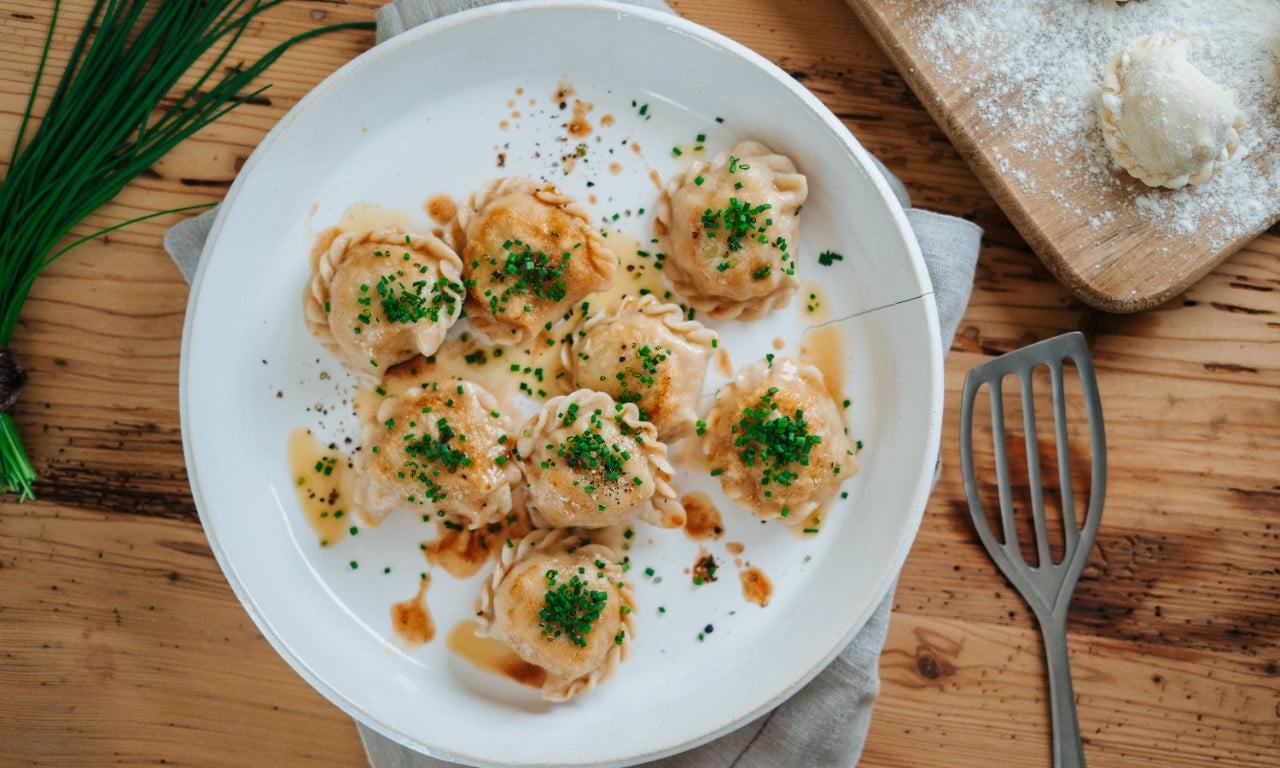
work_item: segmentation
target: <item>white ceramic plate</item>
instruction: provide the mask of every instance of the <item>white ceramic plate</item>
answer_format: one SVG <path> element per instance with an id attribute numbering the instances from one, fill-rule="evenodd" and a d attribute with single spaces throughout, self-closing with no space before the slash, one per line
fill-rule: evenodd
<path id="1" fill-rule="evenodd" d="M 811 678 L 863 625 L 907 555 L 927 498 L 940 431 L 941 356 L 928 277 L 903 215 L 864 151 L 819 101 L 770 63 L 740 45 L 671 15 L 600 2 L 526 2 L 458 14 L 408 32 L 370 51 L 331 76 L 285 117 L 253 154 L 226 198 L 193 285 L 184 339 L 181 377 L 184 444 L 194 496 L 214 552 L 237 595 L 270 642 L 299 673 L 339 707 L 393 739 L 443 758 L 474 765 L 625 765 L 680 751 L 733 729 L 785 699 Z M 389 605 L 413 596 L 424 563 L 416 544 L 433 534 L 413 516 L 403 516 L 323 550 L 296 503 L 285 448 L 290 431 L 305 425 L 328 437 L 352 433 L 351 380 L 304 328 L 300 306 L 312 237 L 357 202 L 416 211 L 435 192 L 460 197 L 498 175 L 523 174 L 555 180 L 603 220 L 647 241 L 657 189 L 651 174 L 667 179 L 685 166 L 699 133 L 708 156 L 750 137 L 791 156 L 810 181 L 799 246 L 802 291 L 789 308 L 755 324 L 715 323 L 736 366 L 762 357 L 780 337 L 791 355 L 817 316 L 839 325 L 851 433 L 865 444 L 860 469 L 817 537 L 801 538 L 774 524 L 762 525 L 719 498 L 728 534 L 707 546 L 723 564 L 719 582 L 695 588 L 686 574 L 700 546 L 679 532 L 642 529 L 631 555 L 640 606 L 633 657 L 594 693 L 562 705 L 544 704 L 534 691 L 479 671 L 447 650 L 442 636 L 469 613 L 479 582 L 434 578 L 428 600 L 440 633 L 435 641 L 410 654 L 390 643 Z M 771 577 L 776 589 L 767 608 L 746 603 L 724 542 L 744 542 L 744 557 Z M 574 98 L 592 104 L 586 154 L 568 174 L 558 159 L 577 143 L 560 141 Z M 810 285 L 821 286 L 822 313 L 803 311 Z M 684 489 L 716 490 L 712 480 L 685 472 Z M 564 82 L 575 90 L 564 113 L 552 95 Z M 829 268 L 816 263 L 823 249 L 845 257 Z M 640 574 L 646 566 L 665 578 L 658 585 Z"/>

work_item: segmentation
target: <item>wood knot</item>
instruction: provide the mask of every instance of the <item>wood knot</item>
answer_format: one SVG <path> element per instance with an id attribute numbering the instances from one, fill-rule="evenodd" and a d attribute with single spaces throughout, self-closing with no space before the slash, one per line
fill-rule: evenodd
<path id="1" fill-rule="evenodd" d="M 0 344 L 0 413 L 6 413 L 11 412 L 18 399 L 27 380 L 26 370 L 17 365 L 10 350 L 7 345 Z"/>
<path id="2" fill-rule="evenodd" d="M 916 668 L 920 675 L 926 679 L 933 680 L 954 674 L 954 669 L 947 661 L 938 659 L 934 654 L 927 650 L 922 650 L 917 653 L 916 660 Z"/>
<path id="3" fill-rule="evenodd" d="M 962 651 L 962 641 L 939 632 L 920 628 L 914 631 L 917 642 L 913 652 L 908 651 L 904 654 L 907 662 L 914 662 L 914 672 L 920 676 L 915 679 L 917 685 L 926 685 L 955 675 L 956 670 L 952 662 Z"/>

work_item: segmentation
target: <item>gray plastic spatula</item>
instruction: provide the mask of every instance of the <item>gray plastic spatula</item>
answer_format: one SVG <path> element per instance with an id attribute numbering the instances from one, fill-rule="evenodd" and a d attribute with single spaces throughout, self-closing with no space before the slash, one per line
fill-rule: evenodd
<path id="1" fill-rule="evenodd" d="M 1021 594 L 1036 616 L 1046 648 L 1053 730 L 1053 765 L 1057 768 L 1082 768 L 1085 764 L 1070 673 L 1065 623 L 1071 596 L 1096 539 L 1102 513 L 1106 478 L 1106 455 L 1103 417 L 1092 361 L 1083 334 L 1072 332 L 1036 343 L 981 364 L 969 371 L 964 382 L 960 428 L 962 473 L 971 516 L 982 543 L 999 568 Z M 1063 522 L 1063 555 L 1057 563 L 1052 559 L 1041 476 L 1032 374 L 1037 365 L 1046 367 L 1050 377 L 1058 474 Z M 1018 536 L 1004 427 L 1003 383 L 1010 374 L 1017 377 L 1020 387 L 1032 523 L 1037 563 L 1033 566 L 1024 558 Z M 1090 436 L 1091 472 L 1088 507 L 1082 524 L 1077 528 L 1067 437 L 1067 408 L 1063 382 L 1064 360 L 1073 361 L 1081 382 Z M 990 525 L 980 497 L 973 452 L 973 414 L 976 394 L 983 385 L 988 386 L 1003 541 L 997 538 Z"/>

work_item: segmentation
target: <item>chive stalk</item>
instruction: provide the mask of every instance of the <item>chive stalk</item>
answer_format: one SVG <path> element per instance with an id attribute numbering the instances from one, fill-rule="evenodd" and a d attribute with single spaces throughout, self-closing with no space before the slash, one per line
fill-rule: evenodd
<path id="1" fill-rule="evenodd" d="M 23 304 L 38 274 L 66 252 L 86 241 L 142 220 L 210 205 L 186 207 L 148 214 L 104 229 L 59 247 L 71 230 L 182 141 L 266 89 L 252 85 L 292 44 L 339 29 L 373 29 L 372 22 L 351 22 L 318 27 L 288 39 L 251 64 L 227 62 L 232 49 L 255 17 L 284 0 L 95 0 L 42 118 L 34 119 L 34 106 L 49 63 L 61 2 L 54 0 L 42 51 L 0 191 L 0 350 L 6 350 L 14 335 Z M 10 409 L 0 410 L 0 491 L 17 493 L 20 501 L 32 498 L 36 473 L 24 448 Z M 191 71 L 196 76 L 191 85 L 180 89 L 177 82 Z M 197 60 L 214 50 L 212 60 L 196 68 Z"/>

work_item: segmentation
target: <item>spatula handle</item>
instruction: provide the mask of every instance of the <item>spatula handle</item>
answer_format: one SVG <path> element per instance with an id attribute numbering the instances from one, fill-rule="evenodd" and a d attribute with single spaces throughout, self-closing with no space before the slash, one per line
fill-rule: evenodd
<path id="1" fill-rule="evenodd" d="M 1047 617 L 1048 621 L 1041 621 L 1041 631 L 1045 647 L 1048 670 L 1053 739 L 1053 764 L 1055 768 L 1085 768 L 1085 763 L 1070 670 L 1066 635 L 1065 618 Z"/>

